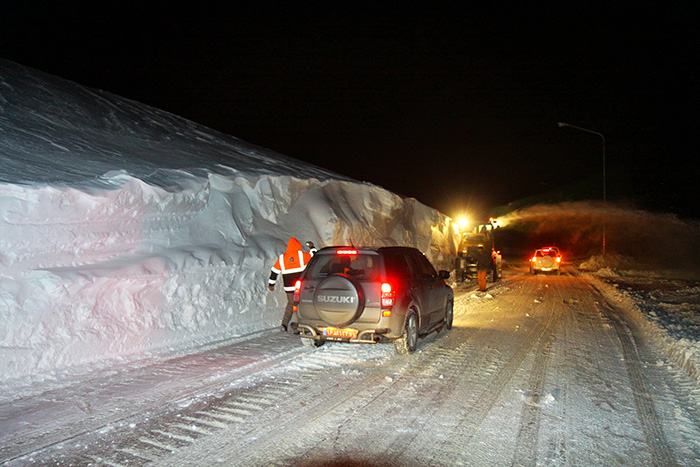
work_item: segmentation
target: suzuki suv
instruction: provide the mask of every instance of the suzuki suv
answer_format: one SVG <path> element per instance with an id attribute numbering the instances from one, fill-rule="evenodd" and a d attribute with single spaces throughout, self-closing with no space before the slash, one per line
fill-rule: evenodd
<path id="1" fill-rule="evenodd" d="M 443 328 L 451 329 L 453 319 L 453 290 L 444 281 L 450 276 L 448 271 L 437 272 L 424 255 L 415 248 L 399 247 L 359 248 L 351 247 L 328 247 L 320 250 L 314 255 L 296 285 L 295 296 L 295 309 L 298 320 L 298 330 L 303 343 L 318 346 L 327 341 L 372 344 L 383 342 L 393 342 L 397 353 L 405 354 L 416 350 L 418 338 Z"/>

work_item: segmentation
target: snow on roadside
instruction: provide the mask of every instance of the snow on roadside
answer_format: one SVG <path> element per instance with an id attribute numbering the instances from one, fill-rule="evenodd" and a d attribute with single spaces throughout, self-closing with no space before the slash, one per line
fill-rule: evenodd
<path id="1" fill-rule="evenodd" d="M 227 178 L 215 174 L 194 187 L 170 193 L 132 178 L 113 190 L 91 194 L 67 188 L 0 186 L 0 208 L 5 214 L 0 223 L 0 299 L 3 323 L 0 327 L 0 370 L 6 380 L 97 360 L 193 345 L 278 325 L 284 293 L 268 293 L 266 285 L 269 269 L 291 235 L 320 246 L 332 244 L 410 245 L 420 248 L 438 264 L 450 255 L 449 219 L 433 210 L 375 186 L 336 180 L 322 181 L 289 177 Z"/>
<path id="2" fill-rule="evenodd" d="M 151 107 L 73 83 L 0 59 L 0 213 L 0 390 L 118 362 L 130 361 L 159 353 L 177 352 L 279 325 L 286 295 L 279 289 L 272 293 L 266 289 L 270 268 L 291 236 L 317 244 L 407 245 L 419 248 L 440 268 L 448 265 L 456 245 L 449 218 L 411 198 L 405 198 L 374 185 L 354 180 L 253 145 Z"/>
<path id="3" fill-rule="evenodd" d="M 700 385 L 700 279 L 695 272 L 682 270 L 651 270 L 640 269 L 631 258 L 616 257 L 605 260 L 600 257 L 593 257 L 580 264 L 580 269 L 589 272 L 586 276 L 593 283 L 612 301 L 630 312 L 652 340 L 665 351 L 669 358 Z"/>

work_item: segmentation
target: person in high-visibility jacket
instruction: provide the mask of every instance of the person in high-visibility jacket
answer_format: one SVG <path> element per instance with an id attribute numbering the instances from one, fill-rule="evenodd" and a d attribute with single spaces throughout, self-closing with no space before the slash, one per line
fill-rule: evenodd
<path id="1" fill-rule="evenodd" d="M 478 285 L 479 291 L 485 292 L 487 289 L 486 282 L 487 284 L 487 276 L 488 272 L 492 269 L 494 260 L 491 254 L 488 254 L 485 250 L 483 245 L 478 245 L 478 251 L 476 255 L 477 263 L 477 269 Z"/>
<path id="2" fill-rule="evenodd" d="M 272 268 L 268 282 L 268 287 L 270 291 L 274 290 L 278 275 L 282 275 L 284 289 L 287 295 L 287 302 L 281 324 L 282 330 L 286 332 L 293 313 L 293 299 L 295 283 L 298 280 L 312 256 L 316 250 L 312 242 L 306 242 L 311 252 L 303 252 L 301 243 L 296 238 L 292 237 L 288 242 L 285 253 L 279 256 Z"/>

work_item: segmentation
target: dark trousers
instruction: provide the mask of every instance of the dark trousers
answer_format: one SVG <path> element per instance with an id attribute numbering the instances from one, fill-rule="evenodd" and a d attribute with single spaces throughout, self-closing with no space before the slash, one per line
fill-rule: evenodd
<path id="1" fill-rule="evenodd" d="M 286 292 L 287 298 L 287 302 L 281 324 L 286 327 L 292 319 L 293 314 L 294 296 L 294 292 Z"/>

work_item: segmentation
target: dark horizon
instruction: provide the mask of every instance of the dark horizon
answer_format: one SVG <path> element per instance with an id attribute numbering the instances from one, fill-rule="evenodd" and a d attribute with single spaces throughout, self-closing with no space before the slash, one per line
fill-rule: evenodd
<path id="1" fill-rule="evenodd" d="M 528 198 L 548 201 L 602 198 L 602 140 L 593 134 L 556 126 L 558 121 L 599 132 L 605 136 L 607 200 L 628 202 L 640 208 L 700 218 L 693 152 L 697 149 L 697 85 L 693 72 L 700 42 L 696 26 L 698 8 L 689 3 L 685 9 L 672 10 L 667 6 L 635 5 L 634 12 L 623 6 L 551 6 L 523 12 L 481 6 L 466 12 L 445 5 L 427 9 L 375 7 L 359 9 L 282 7 L 276 5 L 201 9 L 172 6 L 165 10 L 150 6 L 125 7 L 80 4 L 48 7 L 24 3 L 2 7 L 0 57 L 96 88 L 102 89 L 167 111 L 247 141 L 418 200 L 454 217 L 464 210 L 486 214 L 495 208 Z"/>

